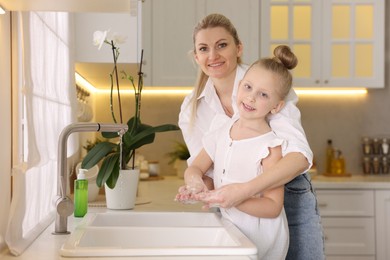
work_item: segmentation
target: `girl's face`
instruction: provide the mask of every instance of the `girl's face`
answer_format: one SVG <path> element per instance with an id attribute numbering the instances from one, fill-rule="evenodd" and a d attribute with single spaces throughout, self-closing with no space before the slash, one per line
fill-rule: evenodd
<path id="1" fill-rule="evenodd" d="M 197 33 L 195 43 L 195 60 L 205 74 L 212 78 L 223 78 L 228 76 L 237 69 L 237 58 L 242 55 L 242 44 L 236 45 L 232 36 L 222 27 L 216 27 L 214 28 L 209 28 L 201 30 Z"/>
<path id="2" fill-rule="evenodd" d="M 240 83 L 237 96 L 237 105 L 238 105 L 241 118 L 253 119 L 264 118 L 270 113 L 274 114 L 280 111 L 284 104 L 284 101 L 280 97 L 276 90 L 278 87 L 279 80 L 275 74 L 257 65 L 255 65 L 247 71 L 245 76 Z"/>

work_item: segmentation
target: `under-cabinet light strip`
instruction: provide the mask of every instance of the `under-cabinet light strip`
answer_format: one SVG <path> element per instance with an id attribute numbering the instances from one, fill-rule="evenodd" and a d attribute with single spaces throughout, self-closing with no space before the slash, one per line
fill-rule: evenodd
<path id="1" fill-rule="evenodd" d="M 294 89 L 298 96 L 310 96 L 308 95 L 317 96 L 346 96 L 367 95 L 367 88 L 294 88 Z M 142 92 L 144 94 L 174 94 L 185 95 L 190 93 L 193 87 L 145 87 Z M 77 85 L 84 87 L 93 93 L 109 94 L 111 90 L 107 89 L 97 89 L 85 79 L 76 72 L 76 81 Z M 120 90 L 122 94 L 131 94 L 135 92 L 131 89 Z"/>
<path id="2" fill-rule="evenodd" d="M 294 88 L 294 89 L 298 96 L 307 95 L 328 96 L 345 96 L 352 95 L 350 96 L 361 95 L 366 95 L 367 93 L 367 89 L 365 88 Z"/>

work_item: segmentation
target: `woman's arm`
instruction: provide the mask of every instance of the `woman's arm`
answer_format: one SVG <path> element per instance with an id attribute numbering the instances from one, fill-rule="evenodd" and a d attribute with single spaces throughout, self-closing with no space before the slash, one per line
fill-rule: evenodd
<path id="1" fill-rule="evenodd" d="M 208 205 L 219 204 L 221 207 L 228 208 L 236 206 L 245 200 L 265 191 L 271 189 L 278 187 L 287 183 L 303 172 L 310 165 L 304 155 L 300 153 L 290 153 L 281 158 L 277 163 L 249 182 L 226 185 L 214 191 L 210 191 L 214 196 L 209 196 L 210 200 L 206 201 Z"/>
<path id="2" fill-rule="evenodd" d="M 280 215 L 280 213 L 283 207 L 284 195 L 284 185 L 279 187 L 271 190 L 267 190 L 262 197 L 253 197 L 246 200 L 235 207 L 244 213 L 260 218 L 275 218 Z"/>

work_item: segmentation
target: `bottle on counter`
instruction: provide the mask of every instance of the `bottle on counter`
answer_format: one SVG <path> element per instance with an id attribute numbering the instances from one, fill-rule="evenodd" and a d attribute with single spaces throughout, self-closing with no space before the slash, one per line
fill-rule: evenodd
<path id="1" fill-rule="evenodd" d="M 326 173 L 331 173 L 332 167 L 332 161 L 334 158 L 334 150 L 332 142 L 332 140 L 330 139 L 327 140 L 326 155 Z"/>
<path id="2" fill-rule="evenodd" d="M 343 175 L 346 173 L 345 170 L 345 160 L 343 156 L 341 151 L 339 149 L 335 149 L 334 156 L 331 163 L 331 174 L 339 175 Z"/>
<path id="3" fill-rule="evenodd" d="M 88 204 L 88 180 L 86 180 L 85 173 L 88 170 L 83 169 L 79 169 L 79 172 L 75 181 L 74 186 L 74 216 L 77 217 L 84 217 L 87 212 Z"/>

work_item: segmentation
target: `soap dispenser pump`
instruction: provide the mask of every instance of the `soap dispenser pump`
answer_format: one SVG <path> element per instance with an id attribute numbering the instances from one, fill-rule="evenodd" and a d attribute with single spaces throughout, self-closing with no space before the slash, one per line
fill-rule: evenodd
<path id="1" fill-rule="evenodd" d="M 79 172 L 75 181 L 74 198 L 74 203 L 75 207 L 74 214 L 75 217 L 84 217 L 87 212 L 88 204 L 88 181 L 85 176 L 86 169 L 79 169 Z"/>

